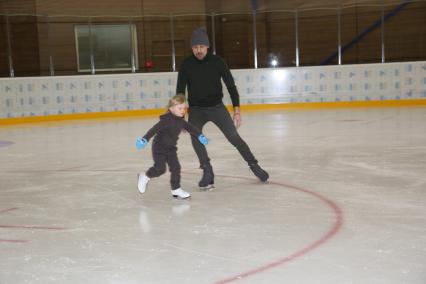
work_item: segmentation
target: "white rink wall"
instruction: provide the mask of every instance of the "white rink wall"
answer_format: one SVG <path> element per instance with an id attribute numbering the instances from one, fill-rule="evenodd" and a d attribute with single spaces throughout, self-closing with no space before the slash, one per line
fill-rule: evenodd
<path id="1" fill-rule="evenodd" d="M 403 100 L 426 99 L 426 61 L 418 62 L 327 66 L 232 70 L 241 98 L 241 104 L 268 104 L 313 102 Z M 73 76 L 8 78 L 0 78 L 0 118 L 10 118 L 96 112 L 106 112 L 164 108 L 169 98 L 175 94 L 177 72 L 167 72 L 165 73 L 151 73 Z M 225 103 L 230 104 L 229 97 L 225 90 Z"/>

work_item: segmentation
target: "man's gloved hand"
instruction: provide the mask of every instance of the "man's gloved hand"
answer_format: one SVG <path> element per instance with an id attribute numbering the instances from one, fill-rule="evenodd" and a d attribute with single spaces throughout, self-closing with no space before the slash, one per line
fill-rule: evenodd
<path id="1" fill-rule="evenodd" d="M 148 143 L 148 141 L 144 138 L 143 138 L 140 137 L 136 139 L 136 147 L 137 149 L 141 149 L 145 148 L 145 147 Z"/>
<path id="2" fill-rule="evenodd" d="M 208 140 L 207 136 L 206 138 L 203 134 L 201 134 L 198 136 L 198 140 L 199 140 L 201 144 L 206 145 L 207 145 L 209 140 Z"/>

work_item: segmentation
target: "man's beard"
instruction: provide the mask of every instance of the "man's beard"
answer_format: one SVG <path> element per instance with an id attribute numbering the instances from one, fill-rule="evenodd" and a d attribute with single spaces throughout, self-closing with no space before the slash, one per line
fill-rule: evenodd
<path id="1" fill-rule="evenodd" d="M 206 54 L 201 53 L 197 53 L 196 56 L 199 60 L 200 60 L 204 59 L 205 55 Z"/>

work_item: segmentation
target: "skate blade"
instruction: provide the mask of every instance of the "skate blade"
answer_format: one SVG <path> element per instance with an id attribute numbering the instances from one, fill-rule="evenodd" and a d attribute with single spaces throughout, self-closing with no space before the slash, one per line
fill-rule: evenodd
<path id="1" fill-rule="evenodd" d="M 215 188 L 213 184 L 209 184 L 211 185 L 208 185 L 204 187 L 200 187 L 198 188 L 202 191 L 211 191 L 215 189 L 213 188 Z"/>
<path id="2" fill-rule="evenodd" d="M 181 197 L 177 195 L 172 195 L 173 198 L 180 200 L 187 200 L 191 198 L 191 196 L 185 197 Z"/>

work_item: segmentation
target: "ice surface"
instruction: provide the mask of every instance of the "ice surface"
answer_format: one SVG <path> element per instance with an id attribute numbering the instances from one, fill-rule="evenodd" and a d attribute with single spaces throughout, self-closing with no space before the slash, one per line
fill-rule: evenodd
<path id="1" fill-rule="evenodd" d="M 175 200 L 170 196 L 169 173 L 151 180 L 144 195 L 139 194 L 136 187 L 136 175 L 152 166 L 151 143 L 145 150 L 137 151 L 134 146 L 135 138 L 142 135 L 156 122 L 157 118 L 95 120 L 0 127 L 0 284 L 27 283 L 129 283 L 300 283 L 385 283 L 426 283 L 426 107 L 407 108 L 341 109 L 295 111 L 243 112 L 243 124 L 240 133 L 264 168 L 270 172 L 270 183 L 263 184 L 256 180 L 236 150 L 225 139 L 214 125 L 208 124 L 203 131 L 211 141 L 207 147 L 216 175 L 216 190 L 202 193 L 196 187 L 201 174 L 188 134 L 181 134 L 178 153 L 182 168 L 182 188 L 192 194 L 191 200 Z"/>

